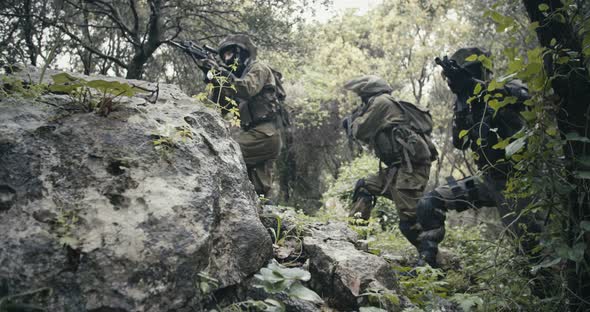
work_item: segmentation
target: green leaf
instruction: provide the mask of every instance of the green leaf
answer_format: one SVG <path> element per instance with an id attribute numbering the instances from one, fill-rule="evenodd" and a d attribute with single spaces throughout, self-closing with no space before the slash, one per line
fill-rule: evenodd
<path id="1" fill-rule="evenodd" d="M 293 284 L 288 291 L 288 295 L 292 297 L 293 297 L 316 303 L 322 303 L 323 301 L 319 295 L 312 290 L 302 285 L 300 282 Z"/>
<path id="2" fill-rule="evenodd" d="M 568 56 L 564 56 L 560 57 L 556 60 L 557 64 L 564 65 L 562 64 L 566 64 L 570 61 L 570 57 Z"/>
<path id="3" fill-rule="evenodd" d="M 517 153 L 525 146 L 527 137 L 525 136 L 514 141 L 507 146 L 506 147 L 506 156 L 509 157 Z"/>
<path id="4" fill-rule="evenodd" d="M 508 146 L 510 142 L 510 138 L 508 138 L 500 141 L 496 144 L 491 147 L 494 149 L 504 149 Z"/>
<path id="5" fill-rule="evenodd" d="M 550 46 L 555 46 L 557 43 L 557 41 L 554 37 L 550 42 Z"/>
<path id="6" fill-rule="evenodd" d="M 461 130 L 459 134 L 459 139 L 460 139 L 466 136 L 469 132 L 469 130 Z"/>
<path id="7" fill-rule="evenodd" d="M 484 304 L 484 300 L 479 297 L 475 295 L 467 294 L 460 294 L 460 293 L 452 296 L 450 299 L 451 300 L 459 304 L 459 305 L 463 311 L 467 312 L 474 311 L 474 308 L 480 305 L 480 306 Z"/>
<path id="8" fill-rule="evenodd" d="M 80 84 L 73 84 L 67 85 L 57 84 L 55 85 L 51 85 L 49 86 L 49 90 L 54 93 L 64 93 L 69 94 L 81 87 L 83 86 Z"/>
<path id="9" fill-rule="evenodd" d="M 55 84 L 64 84 L 76 81 L 85 81 L 84 79 L 78 78 L 72 76 L 67 73 L 61 73 L 59 74 L 53 75 L 52 78 Z"/>
<path id="10" fill-rule="evenodd" d="M 535 274 L 537 273 L 539 269 L 549 267 L 551 267 L 561 262 L 562 258 L 558 257 L 553 259 L 548 258 L 539 264 L 532 267 L 531 270 L 532 273 Z"/>
<path id="11" fill-rule="evenodd" d="M 558 129 L 556 127 L 552 127 L 547 129 L 546 130 L 545 132 L 549 135 L 552 136 L 556 136 L 558 132 Z"/>
<path id="12" fill-rule="evenodd" d="M 535 119 L 536 117 L 536 113 L 531 111 L 522 111 L 520 114 L 524 117 L 526 121 L 531 121 Z"/>
<path id="13" fill-rule="evenodd" d="M 581 221 L 580 226 L 581 229 L 586 232 L 590 232 L 590 221 Z"/>
<path id="14" fill-rule="evenodd" d="M 475 95 L 479 94 L 482 90 L 483 88 L 481 84 L 479 83 L 477 83 L 474 89 L 473 94 Z"/>
<path id="15" fill-rule="evenodd" d="M 479 146 L 481 146 L 482 140 L 483 139 L 479 138 L 476 140 L 476 144 Z"/>
<path id="16" fill-rule="evenodd" d="M 477 54 L 473 54 L 469 56 L 465 59 L 465 61 L 472 62 L 478 60 L 478 56 Z"/>
<path id="17" fill-rule="evenodd" d="M 496 79 L 492 79 L 488 86 L 487 91 L 490 92 L 501 88 L 505 85 L 503 84 L 505 83 L 497 81 Z"/>
<path id="18" fill-rule="evenodd" d="M 548 11 L 550 7 L 547 4 L 543 3 L 538 6 L 538 7 L 541 12 L 543 12 Z"/>
<path id="19" fill-rule="evenodd" d="M 576 132 L 571 132 L 567 134 L 566 133 L 565 137 L 567 141 L 575 141 L 587 143 L 590 143 L 590 139 L 586 137 L 584 137 L 580 135 Z"/>

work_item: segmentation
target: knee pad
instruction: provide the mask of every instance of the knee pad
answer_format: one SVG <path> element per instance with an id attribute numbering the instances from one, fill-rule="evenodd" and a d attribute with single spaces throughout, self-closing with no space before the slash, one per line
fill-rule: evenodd
<path id="1" fill-rule="evenodd" d="M 444 223 L 446 219 L 445 210 L 445 203 L 440 194 L 436 191 L 432 191 L 421 198 L 418 203 L 416 208 L 417 220 L 425 231 L 438 228 L 444 228 Z"/>

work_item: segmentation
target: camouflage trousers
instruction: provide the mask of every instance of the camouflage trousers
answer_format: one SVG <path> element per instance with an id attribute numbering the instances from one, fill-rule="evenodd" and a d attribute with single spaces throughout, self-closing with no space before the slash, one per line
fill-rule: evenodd
<path id="1" fill-rule="evenodd" d="M 362 219 L 369 219 L 373 205 L 372 201 L 378 196 L 386 197 L 394 202 L 401 221 L 407 221 L 416 220 L 416 206 L 419 200 L 422 196 L 429 179 L 430 165 L 414 165 L 411 171 L 404 167 L 400 168 L 395 174 L 388 185 L 387 184 L 389 179 L 388 174 L 390 174 L 392 169 L 388 168 L 376 174 L 364 179 L 364 184 L 361 191 L 365 191 L 374 198 L 368 201 L 366 196 L 365 198 L 360 197 L 354 202 L 351 208 L 350 215 L 353 216 L 359 212 Z"/>
<path id="2" fill-rule="evenodd" d="M 238 133 L 234 133 L 234 137 L 240 146 L 244 160 L 246 164 L 249 179 L 253 184 L 257 194 L 267 196 L 272 186 L 272 174 L 274 162 L 278 156 L 281 148 L 281 142 L 280 133 L 271 121 L 266 123 L 262 123 L 253 128 L 246 130 L 240 129 Z"/>

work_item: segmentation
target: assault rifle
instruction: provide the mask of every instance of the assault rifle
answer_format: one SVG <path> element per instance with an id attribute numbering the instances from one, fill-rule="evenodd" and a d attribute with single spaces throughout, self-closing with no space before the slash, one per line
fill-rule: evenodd
<path id="1" fill-rule="evenodd" d="M 228 69 L 219 65 L 214 57 L 218 54 L 215 49 L 207 45 L 200 46 L 192 41 L 168 41 L 169 44 L 176 47 L 180 49 L 189 55 L 193 60 L 199 68 L 206 72 L 213 68 L 220 69 L 222 68 L 226 70 Z"/>

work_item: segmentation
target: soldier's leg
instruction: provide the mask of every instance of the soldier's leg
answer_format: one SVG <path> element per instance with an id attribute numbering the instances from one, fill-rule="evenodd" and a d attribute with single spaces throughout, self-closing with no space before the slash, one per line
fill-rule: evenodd
<path id="1" fill-rule="evenodd" d="M 429 178 L 430 166 L 415 166 L 411 172 L 406 171 L 405 168 L 401 168 L 396 177 L 395 183 L 391 188 L 391 196 L 396 205 L 400 220 L 399 227 L 401 232 L 412 245 L 419 249 L 420 243 L 418 239 L 421 229 L 417 221 L 416 208 L 419 200 L 423 195 L 427 183 Z"/>
<path id="2" fill-rule="evenodd" d="M 272 184 L 272 172 L 274 161 L 277 157 L 281 147 L 281 140 L 277 131 L 269 125 L 261 124 L 261 125 L 247 131 L 241 129 L 232 135 L 240 146 L 241 151 L 248 170 L 248 177 L 253 184 L 258 195 L 268 195 L 270 189 Z"/>
<path id="3" fill-rule="evenodd" d="M 443 240 L 445 233 L 445 229 L 446 211 L 450 209 L 459 211 L 463 211 L 472 208 L 477 208 L 486 205 L 493 204 L 493 201 L 485 197 L 485 193 L 481 191 L 481 184 L 478 177 L 468 177 L 437 188 L 420 199 L 417 206 L 417 219 L 422 228 L 422 232 L 419 237 L 420 245 L 419 249 L 421 260 L 421 264 L 425 262 L 432 266 L 436 266 L 436 256 L 438 252 L 438 244 Z"/>
<path id="4" fill-rule="evenodd" d="M 371 211 L 376 202 L 376 199 L 384 185 L 383 179 L 382 175 L 377 174 L 364 179 L 359 179 L 355 184 L 353 196 L 353 203 L 350 210 L 349 215 L 351 217 L 357 216 L 365 220 L 370 218 Z"/>
<path id="5" fill-rule="evenodd" d="M 261 162 L 255 165 L 247 165 L 248 175 L 250 180 L 254 186 L 255 190 L 258 195 L 263 195 L 267 197 L 272 185 L 272 170 L 274 162 L 272 159 L 267 161 Z"/>

